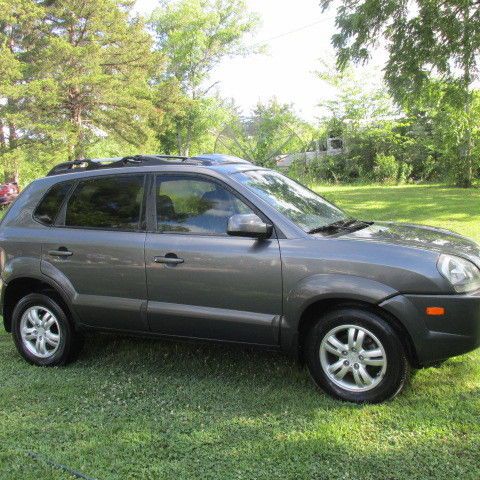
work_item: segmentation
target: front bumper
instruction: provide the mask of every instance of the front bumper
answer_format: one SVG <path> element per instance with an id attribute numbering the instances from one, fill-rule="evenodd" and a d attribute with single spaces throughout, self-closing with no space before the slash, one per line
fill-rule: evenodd
<path id="1" fill-rule="evenodd" d="M 465 353 L 480 347 L 480 291 L 465 295 L 399 295 L 391 298 L 380 304 L 382 308 L 394 315 L 403 325 L 410 335 L 415 351 L 419 366 L 429 366 L 451 357 Z M 430 316 L 426 314 L 426 308 L 432 306 L 445 308 L 445 314 L 441 316 Z"/>

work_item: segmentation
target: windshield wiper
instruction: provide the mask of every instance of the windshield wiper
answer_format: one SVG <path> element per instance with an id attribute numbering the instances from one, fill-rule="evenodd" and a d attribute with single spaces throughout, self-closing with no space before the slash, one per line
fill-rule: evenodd
<path id="1" fill-rule="evenodd" d="M 373 224 L 373 222 L 369 222 L 363 221 L 353 218 L 349 218 L 340 220 L 327 225 L 317 227 L 307 232 L 310 234 L 332 232 L 334 232 L 345 229 L 348 229 L 354 226 L 357 227 L 362 227 L 367 226 Z"/>

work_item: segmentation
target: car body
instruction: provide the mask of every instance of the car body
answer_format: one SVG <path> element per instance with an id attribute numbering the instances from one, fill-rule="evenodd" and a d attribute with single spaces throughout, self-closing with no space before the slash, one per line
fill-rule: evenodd
<path id="1" fill-rule="evenodd" d="M 50 308 L 45 302 L 43 313 L 33 310 L 28 314 L 57 318 L 60 330 L 62 310 L 73 332 L 96 330 L 245 344 L 279 350 L 305 360 L 316 382 L 334 396 L 353 401 L 381 401 L 394 395 L 403 384 L 409 369 L 430 366 L 480 346 L 480 247 L 475 242 L 449 231 L 417 225 L 352 221 L 348 227 L 341 210 L 277 173 L 231 157 L 208 155 L 189 159 L 148 156 L 121 159 L 106 163 L 67 163 L 26 187 L 0 224 L 1 297 L 5 330 L 15 333 L 16 322 L 29 332 L 37 326 L 22 315 L 21 302 L 27 295 L 45 295 L 57 303 Z M 105 228 L 77 226 L 83 222 L 102 222 L 103 209 L 118 209 L 116 191 L 131 198 L 136 195 L 139 212 L 133 226 Z M 367 369 L 379 384 L 387 373 L 397 363 L 396 380 L 383 391 L 363 384 L 352 365 L 362 367 L 354 347 L 360 335 L 373 345 L 365 353 L 381 351 L 386 358 L 368 361 Z M 317 206 L 334 220 L 340 218 L 338 227 L 323 226 L 316 232 L 307 225 L 318 218 L 310 213 L 301 217 L 306 226 L 289 218 L 299 213 L 294 209 L 282 210 L 288 202 Z M 455 273 L 466 264 L 468 285 L 461 293 L 440 270 L 445 267 Z M 42 204 L 62 190 L 62 195 L 52 220 L 37 214 Z M 329 338 L 338 334 L 351 349 L 334 353 L 340 360 L 330 356 L 335 349 L 325 342 L 325 325 L 330 325 Z M 20 352 L 32 363 L 49 364 L 48 358 L 36 359 L 34 350 L 26 353 L 19 331 L 17 341 Z M 92 198 L 106 195 L 102 203 L 83 211 L 85 202 L 93 202 L 88 191 L 103 185 Z M 336 379 L 327 373 L 330 368 L 343 368 Z M 207 186 L 207 191 L 196 197 L 195 189 Z M 237 210 L 227 210 L 227 195 Z M 200 214 L 187 216 L 191 208 L 200 208 Z M 342 354 L 349 367 L 341 367 Z"/>
<path id="2" fill-rule="evenodd" d="M 6 206 L 10 204 L 18 197 L 19 191 L 18 184 L 15 182 L 9 182 L 4 184 L 0 184 L 0 206 Z"/>

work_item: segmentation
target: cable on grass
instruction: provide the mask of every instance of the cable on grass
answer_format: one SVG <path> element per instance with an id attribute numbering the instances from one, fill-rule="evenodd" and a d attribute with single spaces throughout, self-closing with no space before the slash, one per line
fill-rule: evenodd
<path id="1" fill-rule="evenodd" d="M 92 477 L 90 477 L 80 472 L 74 470 L 62 464 L 57 463 L 43 456 L 31 451 L 28 451 L 27 454 L 30 457 L 38 461 L 40 461 L 53 467 L 59 470 L 61 470 L 77 478 L 84 480 L 97 480 Z"/>

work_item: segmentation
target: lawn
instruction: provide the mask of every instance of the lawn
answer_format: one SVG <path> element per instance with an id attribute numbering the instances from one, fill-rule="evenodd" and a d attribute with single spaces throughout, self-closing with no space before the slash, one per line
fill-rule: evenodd
<path id="1" fill-rule="evenodd" d="M 43 369 L 27 365 L 16 353 L 9 335 L 0 333 L 0 479 L 44 480 L 72 478 L 43 459 L 57 462 L 96 479 L 171 479 L 175 478 L 244 479 L 448 479 L 479 480 L 480 474 L 480 354 L 476 352 L 450 360 L 440 368 L 419 371 L 403 395 L 386 405 L 356 406 L 332 400 L 314 388 L 306 372 L 281 355 L 230 347 L 203 346 L 101 336 L 89 339 L 79 361 L 65 368 Z M 316 187 L 355 217 L 381 220 L 392 219 L 437 225 L 454 230 L 480 240 L 480 191 L 451 189 L 440 186 L 354 187 Z M 41 455 L 42 460 L 33 459 L 26 454 L 29 450 Z"/>

